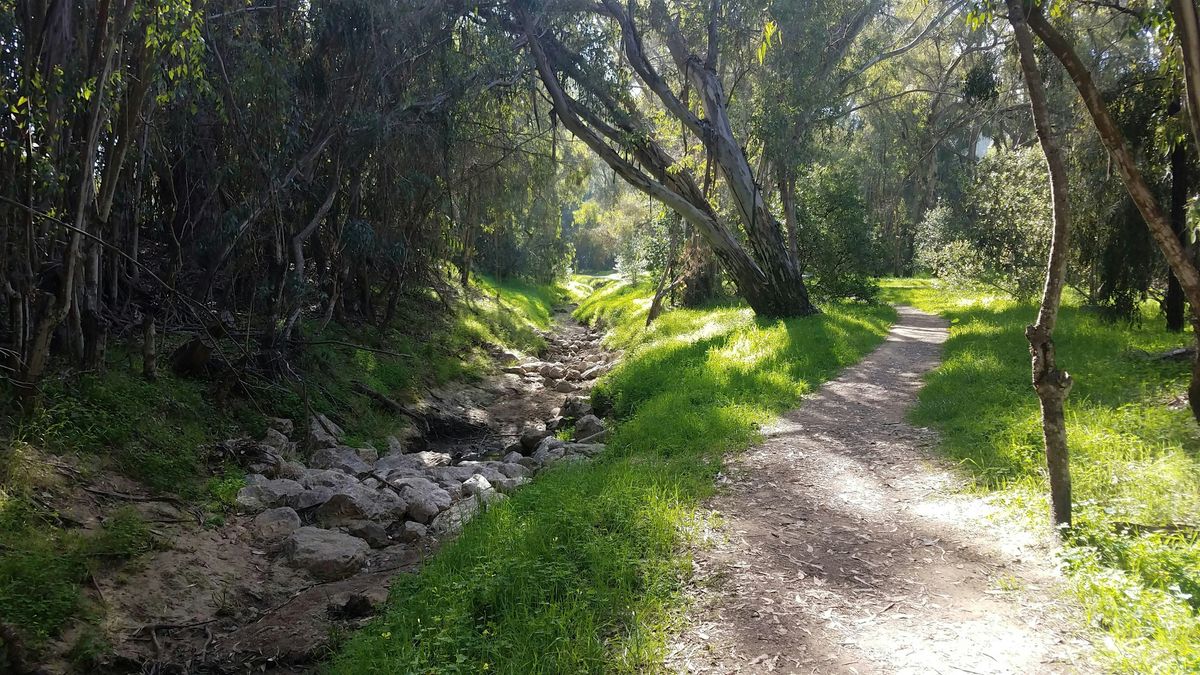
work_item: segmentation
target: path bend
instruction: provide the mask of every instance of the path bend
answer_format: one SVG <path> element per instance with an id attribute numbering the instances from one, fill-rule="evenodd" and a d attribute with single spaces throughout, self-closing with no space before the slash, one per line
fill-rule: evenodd
<path id="1" fill-rule="evenodd" d="M 722 517 L 709 547 L 697 552 L 693 607 L 684 630 L 669 648 L 667 668 L 684 673 L 1090 673 L 1086 642 L 1072 632 L 1071 610 L 1060 605 L 1060 583 L 1049 528 L 1036 534 L 1012 522 L 984 497 L 963 493 L 961 478 L 932 452 L 935 434 L 906 422 L 925 375 L 939 363 L 948 325 L 941 317 L 898 306 L 898 320 L 883 345 L 765 430 L 763 443 L 729 460 L 727 486 L 708 506 Z"/>

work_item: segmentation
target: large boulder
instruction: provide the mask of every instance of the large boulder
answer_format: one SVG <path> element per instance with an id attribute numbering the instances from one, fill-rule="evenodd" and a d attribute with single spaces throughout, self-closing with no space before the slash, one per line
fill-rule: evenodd
<path id="1" fill-rule="evenodd" d="M 451 506 L 452 500 L 451 495 L 437 484 L 423 477 L 407 476 L 389 481 L 399 492 L 408 505 L 407 516 L 413 520 L 422 523 L 428 523 L 441 512 Z"/>
<path id="2" fill-rule="evenodd" d="M 339 470 L 323 469 L 306 469 L 298 481 L 306 488 L 312 489 L 319 488 L 335 488 L 356 482 L 355 478 Z"/>
<path id="3" fill-rule="evenodd" d="M 477 515 L 481 509 L 481 503 L 475 498 L 460 501 L 438 515 L 429 526 L 428 532 L 436 536 L 441 536 L 460 532 L 464 525 Z"/>
<path id="4" fill-rule="evenodd" d="M 580 374 L 580 379 L 585 380 L 589 380 L 594 379 L 606 373 L 611 369 L 611 365 L 601 363 L 587 369 Z"/>
<path id="5" fill-rule="evenodd" d="M 388 478 L 397 471 L 410 474 L 416 471 L 423 471 L 431 468 L 449 466 L 453 460 L 449 454 L 428 451 L 406 454 L 390 454 L 378 460 L 375 464 L 375 471 Z"/>
<path id="6" fill-rule="evenodd" d="M 283 551 L 284 557 L 291 565 L 306 570 L 316 578 L 325 581 L 344 579 L 359 571 L 366 559 L 370 546 L 363 540 L 345 533 L 313 527 L 301 527 L 291 534 L 284 545 Z"/>
<path id="7" fill-rule="evenodd" d="M 569 396 L 563 403 L 559 413 L 565 420 L 572 421 L 584 416 L 592 413 L 592 407 L 586 398 L 579 396 Z"/>
<path id="8" fill-rule="evenodd" d="M 474 497 L 478 497 L 485 502 L 495 490 L 495 489 L 487 478 L 480 474 L 476 474 L 463 483 L 463 490 L 465 494 Z"/>
<path id="9" fill-rule="evenodd" d="M 247 477 L 247 485 L 239 491 L 236 500 L 240 508 L 248 512 L 255 512 L 275 507 L 291 505 L 292 500 L 304 491 L 303 486 L 295 481 L 288 479 L 267 479 L 262 475 L 253 474 Z"/>
<path id="10" fill-rule="evenodd" d="M 327 526 L 336 526 L 358 520 L 371 520 L 383 522 L 389 522 L 403 518 L 409 505 L 391 490 L 372 490 L 360 484 L 349 484 L 335 489 L 332 495 L 314 511 L 314 518 L 321 524 Z"/>
<path id="11" fill-rule="evenodd" d="M 317 414 L 310 419 L 308 438 L 309 447 L 315 449 L 334 446 L 338 445 L 344 433 L 342 429 L 322 414 Z"/>
<path id="12" fill-rule="evenodd" d="M 528 451 L 534 450 L 543 439 L 551 435 L 551 432 L 545 429 L 540 429 L 536 427 L 531 427 L 524 430 L 520 438 L 521 447 Z"/>
<path id="13" fill-rule="evenodd" d="M 531 482 L 531 479 L 526 477 L 517 477 L 515 478 L 502 478 L 492 482 L 494 488 L 501 493 L 506 494 L 510 494 L 522 486 Z"/>
<path id="14" fill-rule="evenodd" d="M 596 440 L 600 440 L 600 436 L 607 430 L 606 426 L 603 421 L 594 415 L 589 414 L 579 418 L 575 425 L 574 437 L 576 441 L 581 441 L 589 439 Z"/>
<path id="15" fill-rule="evenodd" d="M 341 529 L 353 536 L 366 541 L 371 548 L 383 548 L 393 544 L 384 525 L 371 521 L 356 520 L 358 521 L 349 521 L 342 525 Z"/>
<path id="16" fill-rule="evenodd" d="M 252 525 L 252 531 L 255 538 L 267 542 L 277 542 L 290 535 L 301 526 L 301 520 L 295 510 L 289 507 L 278 507 L 264 511 L 256 516 Z"/>
<path id="17" fill-rule="evenodd" d="M 354 448 L 343 446 L 337 446 L 317 449 L 309 460 L 309 466 L 320 469 L 331 469 L 343 472 L 350 475 L 361 476 L 371 473 L 373 467 L 363 460 Z"/>
<path id="18" fill-rule="evenodd" d="M 577 390 L 577 386 L 569 381 L 564 379 L 559 381 L 553 386 L 553 390 L 560 393 L 571 393 Z"/>

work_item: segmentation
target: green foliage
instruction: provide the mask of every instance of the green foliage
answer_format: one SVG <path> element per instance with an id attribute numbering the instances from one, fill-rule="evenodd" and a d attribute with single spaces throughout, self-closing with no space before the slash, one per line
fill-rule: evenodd
<path id="1" fill-rule="evenodd" d="M 800 213 L 802 261 L 812 275 L 814 296 L 825 299 L 856 299 L 870 301 L 877 296 L 877 288 L 870 275 L 877 265 L 872 238 L 872 230 L 857 174 L 846 167 L 816 165 L 809 168 L 797 183 L 797 208 Z"/>
<path id="2" fill-rule="evenodd" d="M 1076 383 L 1066 404 L 1076 522 L 1065 554 L 1077 594 L 1094 623 L 1112 635 L 1103 651 L 1120 672 L 1193 672 L 1200 667 L 1200 619 L 1196 616 L 1200 559 L 1200 544 L 1194 535 L 1173 535 L 1152 531 L 1156 525 L 1200 522 L 1200 434 L 1185 407 L 1167 405 L 1188 384 L 1188 366 L 1147 357 L 1178 345 L 1182 337 L 1159 329 L 1109 324 L 1068 298 L 1055 335 L 1059 365 L 1071 371 Z M 941 313 L 953 322 L 942 365 L 929 375 L 913 420 L 940 430 L 943 451 L 963 464 L 982 489 L 996 490 L 1011 503 L 1041 521 L 1049 513 L 1038 404 L 1029 384 L 1029 359 L 1023 330 L 1036 314 L 1036 307 L 976 292 L 955 293 L 926 281 L 894 280 L 883 284 L 887 298 Z"/>
<path id="3" fill-rule="evenodd" d="M 918 229 L 916 260 L 919 268 L 964 287 L 979 283 L 995 287 L 1019 299 L 1028 299 L 1037 295 L 1043 280 L 1051 224 L 1048 179 L 1045 161 L 1039 148 L 1033 147 L 1022 150 L 991 152 L 980 161 L 966 199 L 965 211 L 957 211 L 944 203 L 930 210 Z"/>
<path id="4" fill-rule="evenodd" d="M 661 662 L 690 563 L 680 549 L 697 525 L 698 501 L 710 492 L 724 452 L 745 446 L 757 437 L 757 425 L 798 401 L 798 397 L 862 356 L 881 340 L 893 315 L 889 308 L 834 304 L 820 317 L 788 321 L 756 321 L 746 307 L 677 311 L 664 314 L 648 332 L 642 329 L 647 290 L 613 279 L 587 279 L 599 290 L 579 307 L 578 317 L 611 325 L 610 343 L 628 349 L 625 362 L 605 379 L 594 395 L 615 399 L 621 421 L 604 456 L 592 463 L 558 466 L 469 524 L 464 532 L 415 575 L 397 578 L 385 613 L 350 640 L 329 666 L 332 673 L 405 672 L 641 672 Z"/>

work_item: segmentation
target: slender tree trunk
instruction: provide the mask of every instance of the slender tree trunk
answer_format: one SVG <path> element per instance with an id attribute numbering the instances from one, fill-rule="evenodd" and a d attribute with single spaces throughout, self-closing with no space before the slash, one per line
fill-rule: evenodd
<path id="1" fill-rule="evenodd" d="M 1176 31 L 1180 44 L 1185 79 L 1187 103 L 1186 107 L 1195 148 L 1200 152 L 1200 15 L 1194 0 L 1172 0 L 1171 7 L 1175 21 Z"/>
<path id="2" fill-rule="evenodd" d="M 1175 276 L 1191 308 L 1194 335 L 1200 341 L 1200 270 L 1176 235 L 1170 221 L 1137 166 L 1123 134 L 1110 115 L 1103 97 L 1093 81 L 1090 72 L 1079 57 L 1074 48 L 1037 8 L 1028 17 L 1029 25 L 1069 74 L 1087 108 L 1102 141 L 1108 149 L 1128 191 Z M 1189 403 L 1194 417 L 1200 422 L 1200 349 L 1198 349 L 1189 390 Z"/>
<path id="3" fill-rule="evenodd" d="M 1041 404 L 1043 433 L 1049 473 L 1054 524 L 1061 526 L 1071 526 L 1071 487 L 1064 403 L 1072 385 L 1071 376 L 1057 367 L 1053 332 L 1058 316 L 1069 254 L 1070 210 L 1066 166 L 1062 151 L 1051 124 L 1046 92 L 1035 56 L 1033 38 L 1025 19 L 1024 0 L 1007 0 L 1010 21 L 1013 27 L 1036 130 L 1045 156 L 1050 176 L 1050 188 L 1053 216 L 1053 227 L 1044 289 L 1036 321 L 1025 329 L 1032 358 L 1032 382 Z"/>
<path id="4" fill-rule="evenodd" d="M 1186 244 L 1187 211 L 1190 187 L 1187 146 L 1178 142 L 1172 150 L 1170 159 L 1172 179 L 1170 214 L 1172 227 L 1181 243 Z M 1167 291 L 1164 300 L 1167 329 L 1174 332 L 1183 332 L 1185 325 L 1185 300 L 1182 288 L 1174 273 L 1168 269 Z"/>

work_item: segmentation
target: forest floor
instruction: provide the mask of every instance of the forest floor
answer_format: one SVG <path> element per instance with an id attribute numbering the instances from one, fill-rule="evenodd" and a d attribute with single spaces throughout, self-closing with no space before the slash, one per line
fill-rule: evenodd
<path id="1" fill-rule="evenodd" d="M 763 430 L 764 442 L 728 460 L 722 491 L 708 502 L 719 523 L 696 553 L 692 609 L 684 630 L 669 648 L 668 667 L 686 672 L 971 673 L 1091 672 L 1088 643 L 1074 632 L 1081 623 L 1060 598 L 1061 579 L 1049 530 L 1036 533 L 1011 521 L 989 498 L 965 493 L 961 476 L 933 454 L 937 436 L 906 421 L 926 373 L 938 364 L 948 325 L 943 318 L 901 306 L 898 320 L 882 347 Z"/>

